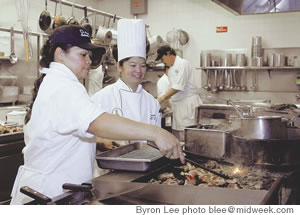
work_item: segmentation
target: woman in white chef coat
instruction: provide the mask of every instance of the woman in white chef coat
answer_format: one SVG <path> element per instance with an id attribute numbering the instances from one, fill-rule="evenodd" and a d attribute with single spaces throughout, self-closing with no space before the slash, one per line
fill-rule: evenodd
<path id="1" fill-rule="evenodd" d="M 96 103 L 101 104 L 106 112 L 125 117 L 129 119 L 161 127 L 161 119 L 160 106 L 157 100 L 149 93 L 142 88 L 141 82 L 146 72 L 146 34 L 144 21 L 140 19 L 123 19 L 118 22 L 118 43 L 117 60 L 117 68 L 121 75 L 119 80 L 112 84 L 105 87 L 95 94 L 92 98 Z M 104 144 L 109 144 L 109 142 L 105 142 Z"/>
<path id="2" fill-rule="evenodd" d="M 169 85 L 170 89 L 163 95 L 158 98 L 158 101 L 161 103 L 171 98 L 172 107 L 173 115 L 172 128 L 175 135 L 179 137 L 180 140 L 184 140 L 183 132 L 185 127 L 190 126 L 195 124 L 195 109 L 198 105 L 203 103 L 201 99 L 199 94 L 201 86 L 201 76 L 200 72 L 193 70 L 187 60 L 180 58 L 182 57 L 177 56 L 175 50 L 168 45 L 164 45 L 157 50 L 158 57 L 157 55 L 156 61 L 161 60 L 165 65 L 169 67 L 168 73 Z"/>
<path id="3" fill-rule="evenodd" d="M 43 68 L 40 76 L 35 83 L 33 100 L 25 121 L 24 133 L 26 146 L 23 151 L 24 155 L 24 165 L 20 166 L 13 188 L 11 204 L 22 204 L 33 200 L 19 191 L 22 186 L 28 186 L 51 198 L 63 193 L 62 184 L 67 183 L 80 184 L 92 179 L 95 156 L 95 150 L 94 135 L 105 138 L 123 140 L 153 140 L 165 156 L 172 159 L 180 157 L 184 161 L 179 142 L 176 138 L 157 126 L 137 122 L 105 112 L 101 105 L 94 103 L 90 98 L 80 80 L 87 77 L 92 62 L 90 55 L 100 47 L 91 44 L 89 33 L 83 27 L 69 25 L 56 28 L 42 48 L 40 64 Z"/>

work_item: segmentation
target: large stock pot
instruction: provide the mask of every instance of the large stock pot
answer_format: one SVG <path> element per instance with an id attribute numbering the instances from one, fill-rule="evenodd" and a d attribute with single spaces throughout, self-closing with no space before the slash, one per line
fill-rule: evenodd
<path id="1" fill-rule="evenodd" d="M 240 136 L 246 139 L 286 139 L 287 137 L 287 130 L 286 126 L 282 121 L 282 117 L 280 116 L 248 116 L 250 117 L 245 117 L 236 119 L 240 124 L 240 128 L 234 132 L 236 136 Z"/>

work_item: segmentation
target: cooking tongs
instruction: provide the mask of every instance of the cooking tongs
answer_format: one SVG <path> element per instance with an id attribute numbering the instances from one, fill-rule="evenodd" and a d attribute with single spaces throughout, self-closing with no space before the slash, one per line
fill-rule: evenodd
<path id="1" fill-rule="evenodd" d="M 201 164 L 186 157 L 185 156 L 185 160 L 196 166 L 212 173 L 225 179 L 230 179 L 230 177 L 229 176 L 215 171 L 211 169 L 206 167 Z M 183 152 L 186 156 L 195 155 L 188 151 L 184 150 L 182 150 Z M 159 150 L 159 148 L 151 143 L 148 142 L 148 145 Z M 173 161 L 171 162 L 173 163 L 177 163 L 177 160 Z"/>

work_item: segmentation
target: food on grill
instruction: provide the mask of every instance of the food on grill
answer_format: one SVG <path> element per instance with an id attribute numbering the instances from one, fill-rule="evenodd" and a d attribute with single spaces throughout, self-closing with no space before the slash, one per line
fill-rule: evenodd
<path id="1" fill-rule="evenodd" d="M 160 174 L 158 177 L 159 180 L 165 180 L 169 178 L 175 178 L 173 173 L 162 173 L 164 174 Z"/>
<path id="2" fill-rule="evenodd" d="M 171 184 L 182 185 L 186 185 L 207 186 L 214 186 L 223 187 L 227 185 L 228 184 L 225 179 L 210 172 L 206 170 L 199 168 L 195 167 L 195 166 L 188 162 L 185 163 L 187 164 L 177 167 L 177 170 L 179 170 L 179 173 L 177 177 L 175 177 L 176 173 L 172 173 L 168 172 L 159 174 L 156 179 L 152 179 L 148 182 L 153 183 L 166 184 L 173 185 Z"/>
<path id="3" fill-rule="evenodd" d="M 22 128 L 16 127 L 10 127 L 12 128 L 2 125 L 0 125 L 0 134 L 4 134 L 17 132 L 22 131 Z"/>
<path id="4" fill-rule="evenodd" d="M 212 187 L 219 187 L 237 189 L 245 189 L 264 190 L 268 190 L 277 178 L 276 174 L 263 170 L 252 168 L 250 167 L 246 168 L 238 167 L 230 165 L 221 164 L 215 161 L 207 160 L 202 165 L 217 172 L 226 175 L 230 176 L 230 178 L 226 179 L 211 172 L 201 168 L 195 166 L 188 162 L 183 165 L 179 166 L 174 166 L 170 168 L 165 172 L 161 172 L 156 175 L 153 175 L 151 179 L 146 181 L 149 183 L 156 184 L 181 185 L 189 186 Z"/>

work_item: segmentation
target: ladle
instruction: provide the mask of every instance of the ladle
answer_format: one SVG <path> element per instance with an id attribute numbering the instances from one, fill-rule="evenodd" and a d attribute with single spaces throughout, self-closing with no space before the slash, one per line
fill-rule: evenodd
<path id="1" fill-rule="evenodd" d="M 13 26 L 10 30 L 11 48 L 10 59 L 10 63 L 14 64 L 17 63 L 18 59 L 15 53 L 14 44 L 14 31 Z"/>
<path id="2" fill-rule="evenodd" d="M 215 93 L 218 91 L 218 72 L 219 71 L 215 70 L 214 71 L 215 78 L 214 76 L 215 80 L 214 81 L 215 86 L 213 87 L 212 92 Z"/>
<path id="3" fill-rule="evenodd" d="M 205 70 L 207 78 L 206 81 L 206 85 L 204 87 L 205 90 L 210 91 L 211 87 L 209 82 L 210 74 L 208 70 Z"/>

